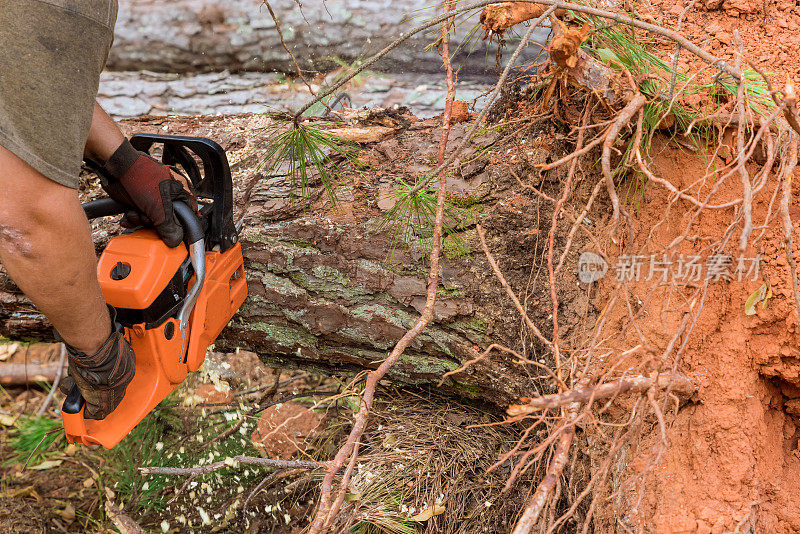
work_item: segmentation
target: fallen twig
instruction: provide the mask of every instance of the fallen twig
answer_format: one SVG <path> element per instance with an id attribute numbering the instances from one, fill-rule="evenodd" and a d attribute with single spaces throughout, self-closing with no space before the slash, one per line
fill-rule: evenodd
<path id="1" fill-rule="evenodd" d="M 37 415 L 43 415 L 46 411 L 53 399 L 62 377 L 66 361 L 67 354 L 65 346 L 62 342 L 60 345 L 60 357 L 55 377 L 47 396 L 38 410 Z"/>
<path id="2" fill-rule="evenodd" d="M 243 505 L 242 512 L 245 513 L 247 512 L 249 503 L 254 496 L 267 484 L 274 480 L 280 472 L 276 471 L 271 473 L 264 477 L 260 483 L 253 489 L 245 500 Z"/>
<path id="3" fill-rule="evenodd" d="M 135 521 L 127 515 L 123 513 L 113 501 L 114 494 L 110 489 L 106 488 L 106 499 L 105 507 L 106 515 L 117 528 L 121 534 L 146 534 L 146 531 Z"/>

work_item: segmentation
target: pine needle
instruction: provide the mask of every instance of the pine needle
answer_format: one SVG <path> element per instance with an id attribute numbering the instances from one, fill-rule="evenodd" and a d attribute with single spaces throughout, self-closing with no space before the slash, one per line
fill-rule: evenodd
<path id="1" fill-rule="evenodd" d="M 279 126 L 275 126 L 276 134 L 269 143 L 264 156 L 257 170 L 267 167 L 267 174 L 289 176 L 292 194 L 300 190 L 300 197 L 307 203 L 310 199 L 313 180 L 317 176 L 331 203 L 337 205 L 336 189 L 338 178 L 327 165 L 330 154 L 339 154 L 352 163 L 357 163 L 356 153 L 359 148 L 355 143 L 335 136 L 319 127 L 329 123 L 317 123 L 313 126 L 306 123 L 288 126 L 285 131 L 278 133 Z"/>

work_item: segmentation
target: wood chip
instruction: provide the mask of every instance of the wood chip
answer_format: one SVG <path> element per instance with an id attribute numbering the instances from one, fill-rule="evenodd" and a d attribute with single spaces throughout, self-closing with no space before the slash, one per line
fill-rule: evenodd
<path id="1" fill-rule="evenodd" d="M 396 129 L 382 126 L 365 126 L 363 127 L 348 127 L 326 130 L 326 132 L 337 137 L 358 143 L 371 143 L 379 141 L 396 130 Z"/>
<path id="2" fill-rule="evenodd" d="M 118 506 L 112 501 L 114 493 L 107 489 L 106 492 L 107 500 L 105 504 L 105 509 L 107 517 L 113 522 L 121 534 L 146 534 L 146 531 L 127 515 L 122 513 Z"/>

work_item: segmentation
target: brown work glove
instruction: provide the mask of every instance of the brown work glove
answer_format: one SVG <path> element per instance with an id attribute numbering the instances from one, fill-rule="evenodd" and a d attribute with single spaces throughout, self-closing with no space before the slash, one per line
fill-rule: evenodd
<path id="1" fill-rule="evenodd" d="M 68 375 L 61 383 L 59 387 L 66 395 L 74 385 L 78 387 L 85 401 L 84 418 L 102 420 L 113 411 L 121 401 L 128 385 L 134 377 L 135 369 L 135 356 L 132 349 L 121 333 L 114 328 L 115 314 L 112 310 L 112 329 L 114 330 L 106 341 L 96 353 L 88 355 L 65 343 L 69 360 Z"/>
<path id="2" fill-rule="evenodd" d="M 183 238 L 183 229 L 173 211 L 173 201 L 184 201 L 196 211 L 196 201 L 189 189 L 188 180 L 184 183 L 175 179 L 171 171 L 178 172 L 157 161 L 144 152 L 137 151 L 126 139 L 103 166 L 114 181 L 102 181 L 103 189 L 114 199 L 134 209 L 126 213 L 121 222 L 124 227 L 149 226 L 154 227 L 161 239 L 171 248 L 180 244 Z"/>

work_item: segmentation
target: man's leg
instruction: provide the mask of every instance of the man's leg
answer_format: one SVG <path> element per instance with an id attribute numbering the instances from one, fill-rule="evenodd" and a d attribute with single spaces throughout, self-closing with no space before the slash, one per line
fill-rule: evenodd
<path id="1" fill-rule="evenodd" d="M 0 260 L 11 277 L 34 303 L 51 321 L 60 334 L 68 344 L 87 354 L 94 354 L 106 340 L 111 332 L 109 314 L 103 299 L 96 275 L 97 260 L 91 239 L 90 228 L 79 202 L 77 190 L 66 187 L 46 178 L 0 145 Z"/>
<path id="2" fill-rule="evenodd" d="M 0 145 L 0 261 L 21 289 L 51 321 L 60 334 L 68 344 L 87 354 L 95 353 L 110 333 L 109 315 L 96 277 L 96 259 L 89 226 L 78 199 L 77 190 L 66 187 L 46 178 Z M 124 136 L 114 121 L 95 103 L 91 127 L 84 154 L 102 163 L 109 157 L 124 140 Z"/>
<path id="3" fill-rule="evenodd" d="M 96 275 L 96 260 L 88 223 L 80 207 L 77 193 L 80 165 L 90 128 L 99 79 L 113 38 L 113 28 L 117 12 L 117 0 L 46 2 L 38 0 L 0 1 L 0 109 L 0 195 L 0 258 L 9 274 L 48 317 L 66 342 L 69 359 L 69 376 L 61 383 L 66 387 L 77 385 L 86 400 L 84 416 L 101 420 L 118 405 L 135 372 L 135 355 L 120 332 L 112 332 L 110 314 L 104 303 Z"/>

